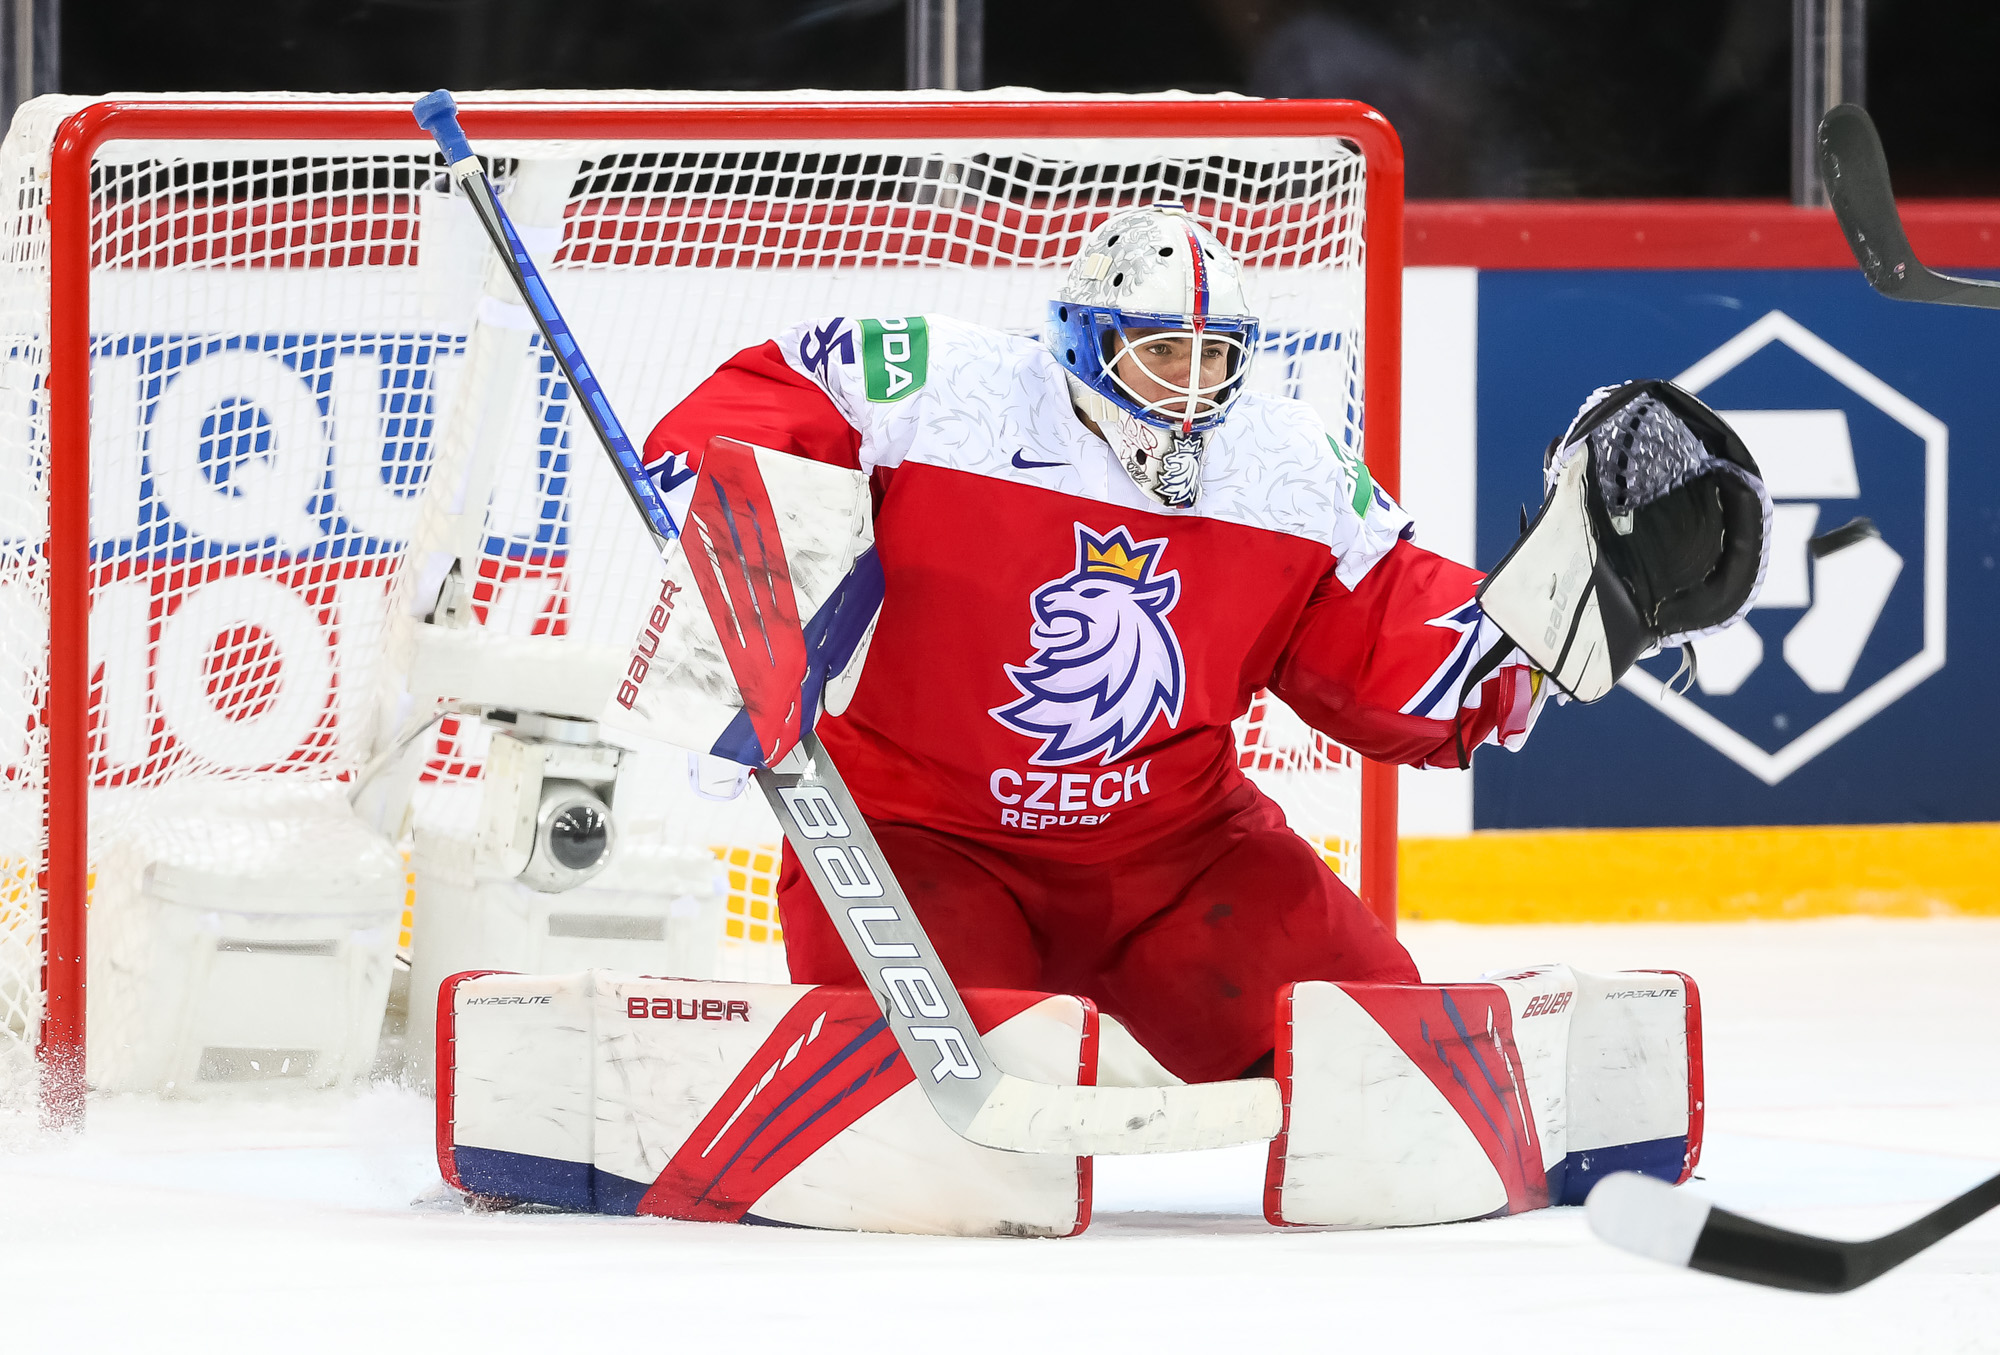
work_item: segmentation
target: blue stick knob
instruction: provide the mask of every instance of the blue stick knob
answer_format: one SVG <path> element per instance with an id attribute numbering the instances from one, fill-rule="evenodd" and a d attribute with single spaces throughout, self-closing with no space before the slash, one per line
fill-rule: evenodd
<path id="1" fill-rule="evenodd" d="M 445 155 L 448 163 L 453 164 L 472 157 L 473 151 L 457 117 L 457 107 L 449 91 L 440 89 L 417 100 L 412 109 L 416 122 L 433 137 Z"/>

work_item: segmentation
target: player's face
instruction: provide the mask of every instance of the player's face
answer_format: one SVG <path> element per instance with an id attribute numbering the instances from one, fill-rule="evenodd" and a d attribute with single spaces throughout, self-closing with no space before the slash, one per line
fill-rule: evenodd
<path id="1" fill-rule="evenodd" d="M 1198 383 L 1192 381 L 1194 362 L 1194 341 L 1186 332 L 1154 329 L 1128 331 L 1126 345 L 1113 372 L 1135 398 L 1173 415 L 1185 412 L 1191 385 L 1197 395 L 1191 413 L 1198 417 L 1214 409 L 1230 375 L 1230 343 L 1220 338 L 1204 337 L 1201 347 Z"/>

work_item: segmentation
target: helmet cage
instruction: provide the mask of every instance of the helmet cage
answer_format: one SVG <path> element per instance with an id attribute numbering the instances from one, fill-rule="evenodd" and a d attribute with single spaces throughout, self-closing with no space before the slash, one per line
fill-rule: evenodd
<path id="1" fill-rule="evenodd" d="M 1139 420 L 1183 436 L 1206 432 L 1222 423 L 1246 376 L 1261 332 L 1258 320 L 1251 316 L 1217 316 L 1132 311 L 1056 300 L 1049 306 L 1049 330 L 1057 356 L 1071 372 L 1089 388 Z M 1159 338 L 1184 338 L 1193 346 L 1187 385 L 1169 381 L 1158 374 L 1138 351 L 1138 345 Z M 1143 399 L 1116 371 L 1121 360 L 1130 354 L 1168 394 L 1158 399 Z M 1227 347 L 1227 372 L 1214 386 L 1201 385 L 1200 347 L 1210 339 L 1221 339 Z"/>

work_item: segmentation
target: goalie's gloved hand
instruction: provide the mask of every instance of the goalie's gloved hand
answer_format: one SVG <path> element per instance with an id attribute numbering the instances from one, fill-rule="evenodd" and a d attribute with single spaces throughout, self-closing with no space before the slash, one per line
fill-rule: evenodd
<path id="1" fill-rule="evenodd" d="M 1634 381 L 1594 392 L 1566 433 L 1551 444 L 1545 459 L 1545 503 L 1532 525 L 1480 586 L 1482 610 L 1530 660 L 1574 699 L 1591 702 L 1605 695 L 1632 664 L 1649 653 L 1720 630 L 1747 612 L 1762 585 L 1768 561 L 1772 501 L 1741 438 L 1703 402 L 1668 381 Z"/>

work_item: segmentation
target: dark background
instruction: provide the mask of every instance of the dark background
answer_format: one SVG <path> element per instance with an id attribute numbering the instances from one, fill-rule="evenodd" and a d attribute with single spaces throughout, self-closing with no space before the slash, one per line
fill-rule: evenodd
<path id="1" fill-rule="evenodd" d="M 1412 197 L 1787 197 L 1791 0 L 986 0 L 985 85 L 1080 91 L 1231 90 L 1257 95 L 1359 97 L 1383 109 L 1405 137 Z M 903 0 L 70 0 L 63 10 L 63 90 L 400 91 L 485 88 L 894 89 L 904 86 Z M 1872 0 L 1869 26 L 1868 97 L 1904 196 L 2000 195 L 2000 118 L 1992 94 L 2000 34 L 2000 0 Z"/>

